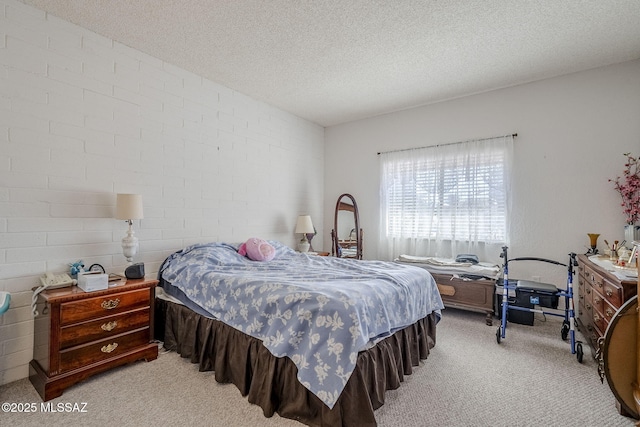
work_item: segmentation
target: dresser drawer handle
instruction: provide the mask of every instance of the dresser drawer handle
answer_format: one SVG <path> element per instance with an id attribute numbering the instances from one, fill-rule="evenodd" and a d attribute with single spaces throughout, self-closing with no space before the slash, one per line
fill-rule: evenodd
<path id="1" fill-rule="evenodd" d="M 101 350 L 104 353 L 110 353 L 114 351 L 118 346 L 118 343 L 115 342 L 113 343 L 102 347 Z"/>
<path id="2" fill-rule="evenodd" d="M 594 314 L 593 317 L 593 318 L 595 322 L 599 322 L 600 320 L 600 318 L 598 314 Z"/>
<path id="3" fill-rule="evenodd" d="M 587 288 L 586 293 L 589 294 L 591 293 L 591 289 L 589 288 Z"/>
<path id="4" fill-rule="evenodd" d="M 606 292 L 607 296 L 611 297 L 613 295 L 613 291 L 610 289 L 606 289 L 605 294 Z"/>
<path id="5" fill-rule="evenodd" d="M 599 297 L 594 297 L 594 302 L 595 304 L 599 304 L 601 300 L 600 301 Z"/>
<path id="6" fill-rule="evenodd" d="M 117 321 L 110 321 L 112 322 L 105 323 L 101 325 L 101 329 L 105 331 L 111 331 L 117 327 Z"/>
<path id="7" fill-rule="evenodd" d="M 586 305 L 586 309 L 589 310 L 591 310 L 592 306 L 591 305 L 587 303 Z"/>
<path id="8" fill-rule="evenodd" d="M 605 311 L 605 315 L 606 313 L 607 317 L 611 318 L 613 315 L 614 314 L 612 310 L 610 309 L 612 308 L 607 308 Z"/>
<path id="9" fill-rule="evenodd" d="M 102 308 L 109 310 L 116 308 L 119 304 L 120 300 L 116 298 L 117 299 L 113 300 L 103 301 L 101 304 Z"/>
<path id="10" fill-rule="evenodd" d="M 589 332 L 593 331 L 593 327 L 591 325 L 587 325 L 587 329 Z"/>

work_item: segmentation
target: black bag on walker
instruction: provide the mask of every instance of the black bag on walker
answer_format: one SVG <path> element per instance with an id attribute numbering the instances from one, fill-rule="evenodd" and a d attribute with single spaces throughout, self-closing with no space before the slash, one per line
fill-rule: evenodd
<path id="1" fill-rule="evenodd" d="M 543 307 L 557 309 L 559 297 L 556 293 L 560 291 L 553 285 L 533 281 L 521 280 L 516 280 L 517 283 L 515 293 L 515 297 L 509 297 L 509 306 L 515 306 L 523 308 L 532 309 L 537 305 Z M 509 309 L 507 313 L 507 318 L 509 322 L 532 326 L 534 322 L 534 313 L 515 309 Z M 502 298 L 502 287 L 501 278 L 496 285 L 495 312 L 496 317 L 502 318 L 501 306 Z"/>
<path id="2" fill-rule="evenodd" d="M 557 309 L 559 297 L 557 295 L 558 289 L 553 285 L 538 282 L 522 280 L 517 280 L 517 284 L 515 292 L 516 294 L 514 301 L 510 300 L 509 305 L 517 306 L 522 308 L 533 309 L 536 305 L 542 307 Z M 534 324 L 534 312 L 510 309 L 507 314 L 507 318 L 509 322 L 531 326 Z"/>
<path id="3" fill-rule="evenodd" d="M 522 280 L 518 280 L 516 288 L 516 300 L 520 296 L 521 300 L 528 299 L 530 304 L 553 309 L 557 309 L 559 298 L 557 294 L 559 291 L 555 285 L 531 281 Z"/>

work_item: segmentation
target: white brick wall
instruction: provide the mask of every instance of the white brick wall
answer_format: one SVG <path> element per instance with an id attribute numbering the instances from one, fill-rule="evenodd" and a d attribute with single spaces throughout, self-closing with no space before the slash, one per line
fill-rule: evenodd
<path id="1" fill-rule="evenodd" d="M 98 262 L 110 271 L 122 271 L 126 263 L 119 244 L 126 231 L 126 223 L 113 219 L 116 192 L 130 192 L 143 194 L 145 218 L 134 225 L 141 247 L 136 261 L 143 261 L 148 275 L 154 276 L 161 262 L 171 252 L 191 243 L 219 240 L 238 242 L 254 236 L 278 240 L 292 246 L 298 241 L 293 232 L 297 214 L 310 213 L 319 228 L 322 224 L 324 136 L 323 128 L 84 29 L 13 0 L 0 0 L 0 289 L 12 292 L 11 309 L 0 318 L 0 385 L 26 377 L 32 356 L 33 324 L 30 312 L 31 289 L 45 271 L 68 272 L 68 263 L 81 259 L 88 265 Z M 322 229 L 313 246 L 322 248 Z"/>

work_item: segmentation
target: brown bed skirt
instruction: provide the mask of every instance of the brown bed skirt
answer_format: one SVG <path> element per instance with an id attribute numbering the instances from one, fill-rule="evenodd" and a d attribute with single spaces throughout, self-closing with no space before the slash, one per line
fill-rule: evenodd
<path id="1" fill-rule="evenodd" d="M 432 314 L 380 342 L 372 348 L 359 353 L 356 367 L 334 407 L 330 410 L 320 399 L 299 383 L 295 364 L 288 358 L 276 358 L 263 346 L 261 341 L 218 321 L 201 316 L 183 305 L 156 299 L 156 338 L 164 342 L 164 347 L 199 365 L 200 371 L 214 371 L 216 381 L 223 383 L 233 383 L 250 402 L 261 407 L 265 416 L 270 417 L 276 412 L 283 417 L 297 420 L 311 426 L 376 426 L 374 410 L 384 405 L 385 390 L 397 389 L 404 379 L 421 360 L 426 359 L 435 344 L 437 316 Z"/>

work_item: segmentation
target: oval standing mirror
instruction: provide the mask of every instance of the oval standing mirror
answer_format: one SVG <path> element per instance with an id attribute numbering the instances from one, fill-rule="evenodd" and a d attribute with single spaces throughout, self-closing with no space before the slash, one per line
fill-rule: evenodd
<path id="1" fill-rule="evenodd" d="M 356 202 L 352 195 L 344 193 L 339 197 L 335 208 L 334 227 L 331 233 L 332 239 L 332 256 L 344 258 L 349 258 L 362 259 L 362 230 L 359 225 L 359 215 Z"/>

